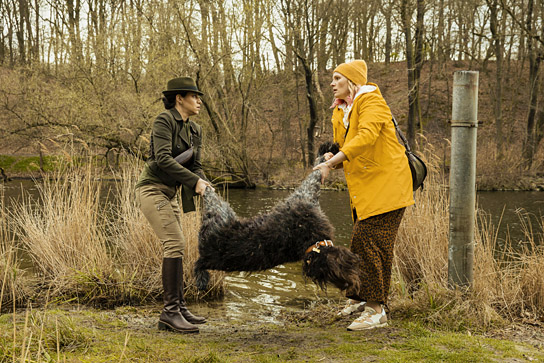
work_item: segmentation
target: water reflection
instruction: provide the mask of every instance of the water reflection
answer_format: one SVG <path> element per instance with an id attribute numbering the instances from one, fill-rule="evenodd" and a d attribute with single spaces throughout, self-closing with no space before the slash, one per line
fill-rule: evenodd
<path id="1" fill-rule="evenodd" d="M 227 289 L 227 295 L 224 299 L 227 317 L 236 318 L 240 317 L 249 311 L 253 311 L 258 315 L 264 316 L 267 321 L 274 322 L 283 307 L 288 306 L 302 309 L 317 299 L 330 299 L 339 300 L 343 298 L 338 290 L 331 287 L 325 292 L 321 291 L 310 281 L 305 281 L 301 274 L 301 263 L 290 263 L 262 272 L 249 274 L 243 273 L 231 273 L 226 277 Z"/>
<path id="2" fill-rule="evenodd" d="M 477 197 L 477 205 L 479 209 L 483 210 L 491 221 L 495 228 L 499 227 L 498 236 L 499 243 L 503 243 L 508 236 L 514 247 L 520 241 L 526 240 L 522 224 L 519 215 L 523 215 L 530 220 L 533 228 L 534 238 L 541 234 L 541 222 L 544 210 L 544 192 L 534 191 L 528 191 L 518 192 L 512 191 L 510 192 L 478 192 Z M 536 237 L 534 242 L 541 243 L 541 241 Z"/>

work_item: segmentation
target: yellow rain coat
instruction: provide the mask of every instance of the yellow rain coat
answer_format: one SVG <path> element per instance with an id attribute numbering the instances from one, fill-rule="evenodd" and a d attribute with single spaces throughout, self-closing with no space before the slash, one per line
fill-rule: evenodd
<path id="1" fill-rule="evenodd" d="M 349 124 L 347 129 L 343 122 L 344 113 L 343 108 L 336 106 L 333 112 L 332 119 L 334 134 L 334 141 L 339 143 L 340 149 L 347 156 L 347 160 L 342 163 L 349 191 L 351 210 L 355 209 L 359 220 L 388 212 L 414 204 L 411 173 L 405 152 L 405 148 L 397 139 L 391 113 L 389 108 L 381 94 L 376 84 L 369 83 L 362 89 L 367 92 L 358 92 L 348 116 Z"/>

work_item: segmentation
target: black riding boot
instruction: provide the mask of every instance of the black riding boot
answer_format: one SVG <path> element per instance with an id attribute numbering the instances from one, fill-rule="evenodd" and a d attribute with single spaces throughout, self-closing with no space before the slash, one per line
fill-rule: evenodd
<path id="1" fill-rule="evenodd" d="M 188 322 L 181 313 L 180 308 L 180 295 L 179 288 L 182 277 L 182 258 L 163 258 L 162 274 L 162 278 L 164 293 L 163 292 L 164 307 L 159 320 L 158 326 L 159 330 L 171 330 L 182 333 L 198 333 L 199 331 L 198 327 Z"/>
<path id="2" fill-rule="evenodd" d="M 180 311 L 183 316 L 189 323 L 196 324 L 202 324 L 206 323 L 206 319 L 205 317 L 197 316 L 191 313 L 186 306 L 186 303 L 184 299 L 184 288 L 183 273 L 183 269 L 182 267 L 181 277 L 179 297 L 180 297 Z"/>

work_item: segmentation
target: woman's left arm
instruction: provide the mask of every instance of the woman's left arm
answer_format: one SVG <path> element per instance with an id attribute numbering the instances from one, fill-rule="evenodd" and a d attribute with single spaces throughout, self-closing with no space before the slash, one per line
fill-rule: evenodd
<path id="1" fill-rule="evenodd" d="M 355 109 L 351 112 L 356 112 L 356 115 L 351 115 L 350 120 L 350 126 L 356 128 L 356 135 L 348 140 L 341 149 L 344 153 L 348 160 L 352 160 L 363 153 L 364 149 L 370 145 L 374 145 L 380 134 L 383 127 L 386 122 L 390 122 L 391 118 L 391 112 L 384 99 L 380 95 L 372 94 L 362 95 L 356 102 Z"/>

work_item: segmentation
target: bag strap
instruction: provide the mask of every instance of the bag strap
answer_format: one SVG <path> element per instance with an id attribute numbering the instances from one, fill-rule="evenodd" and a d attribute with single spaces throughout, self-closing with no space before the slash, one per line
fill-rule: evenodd
<path id="1" fill-rule="evenodd" d="M 407 152 L 411 152 L 411 149 L 406 138 L 400 128 L 394 116 L 392 116 L 392 120 L 394 124 L 395 128 L 401 139 L 404 144 L 405 148 L 406 148 Z"/>

